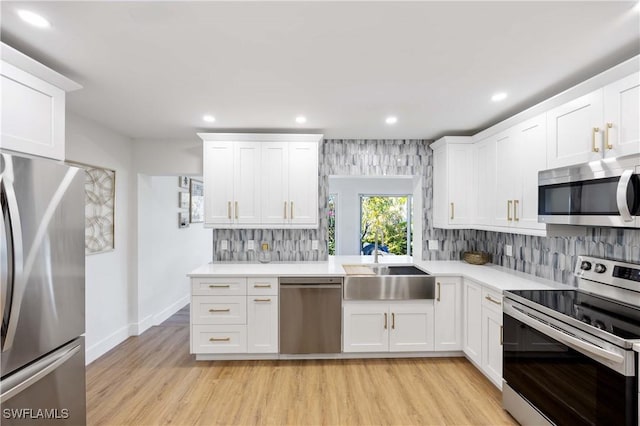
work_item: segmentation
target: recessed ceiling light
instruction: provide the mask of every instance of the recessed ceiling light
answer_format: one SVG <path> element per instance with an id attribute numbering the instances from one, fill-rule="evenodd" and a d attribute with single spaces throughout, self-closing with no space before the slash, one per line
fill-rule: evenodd
<path id="1" fill-rule="evenodd" d="M 507 95 L 505 92 L 495 93 L 491 98 L 491 100 L 495 102 L 501 101 L 505 99 L 506 99 Z"/>
<path id="2" fill-rule="evenodd" d="M 210 115 L 205 115 L 201 118 L 206 122 L 212 123 L 216 121 L 214 116 Z"/>
<path id="3" fill-rule="evenodd" d="M 387 124 L 392 125 L 397 123 L 397 117 L 393 116 L 390 116 L 386 118 L 385 121 Z"/>
<path id="4" fill-rule="evenodd" d="M 18 16 L 24 21 L 36 27 L 41 28 L 46 28 L 50 27 L 50 23 L 46 19 L 40 15 L 28 10 L 21 9 L 17 11 Z"/>
<path id="5" fill-rule="evenodd" d="M 307 120 L 305 116 L 297 116 L 295 120 L 297 123 L 301 124 L 306 123 Z"/>

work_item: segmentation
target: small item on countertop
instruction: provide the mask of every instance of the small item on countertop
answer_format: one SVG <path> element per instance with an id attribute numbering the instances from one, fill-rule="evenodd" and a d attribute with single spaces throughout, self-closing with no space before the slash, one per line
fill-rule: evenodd
<path id="1" fill-rule="evenodd" d="M 490 261 L 490 254 L 486 252 L 472 251 L 468 251 L 463 253 L 463 260 L 468 263 L 478 265 L 482 265 Z"/>
<path id="2" fill-rule="evenodd" d="M 271 254 L 269 250 L 269 247 L 268 243 L 262 243 L 261 246 L 261 250 L 258 255 L 258 258 L 259 262 L 264 263 L 269 263 L 271 260 Z"/>

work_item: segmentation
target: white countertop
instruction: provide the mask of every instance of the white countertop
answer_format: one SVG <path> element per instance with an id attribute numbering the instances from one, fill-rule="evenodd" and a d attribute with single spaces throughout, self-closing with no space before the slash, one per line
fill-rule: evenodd
<path id="1" fill-rule="evenodd" d="M 498 291 L 511 290 L 543 289 L 564 288 L 562 284 L 492 264 L 480 265 L 472 265 L 462 261 L 415 261 L 409 256 L 379 256 L 379 264 L 414 264 L 432 275 L 441 276 L 462 276 L 493 288 Z M 189 277 L 200 277 L 259 276 L 264 277 L 275 276 L 279 277 L 288 276 L 346 276 L 345 272 L 341 265 L 368 265 L 374 263 L 373 256 L 331 256 L 328 261 L 318 262 L 275 262 L 266 264 L 242 262 L 238 263 L 224 262 L 205 264 L 189 273 Z"/>

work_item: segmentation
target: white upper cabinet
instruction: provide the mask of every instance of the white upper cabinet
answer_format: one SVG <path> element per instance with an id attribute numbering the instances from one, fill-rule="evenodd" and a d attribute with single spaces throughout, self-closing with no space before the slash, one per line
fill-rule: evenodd
<path id="1" fill-rule="evenodd" d="M 474 144 L 473 149 L 473 157 L 474 169 L 473 176 L 475 213 L 473 222 L 480 225 L 492 225 L 493 221 L 496 192 L 496 139 L 492 137 Z"/>
<path id="2" fill-rule="evenodd" d="M 472 159 L 473 149 L 471 137 L 444 137 L 430 145 L 434 152 L 433 159 L 433 201 L 434 227 L 441 228 L 467 228 L 472 222 L 473 211 L 474 205 L 472 191 L 473 163 Z"/>
<path id="3" fill-rule="evenodd" d="M 65 160 L 65 105 L 66 91 L 79 90 L 81 86 L 10 47 L 2 44 L 2 61 L 0 67 L 0 81 L 1 127 L 0 148 L 61 160 Z"/>
<path id="4" fill-rule="evenodd" d="M 545 115 L 541 114 L 491 138 L 496 141 L 496 187 L 494 226 L 545 232 L 545 225 L 538 223 L 537 218 L 538 192 L 537 187 L 538 172 L 546 168 L 546 128 Z"/>
<path id="5" fill-rule="evenodd" d="M 562 105 L 547 112 L 548 138 L 548 167 L 553 168 L 572 165 L 630 154 L 640 153 L 640 74 L 636 72 L 604 87 Z"/>
<path id="6" fill-rule="evenodd" d="M 566 103 L 547 112 L 547 120 L 548 168 L 554 168 L 601 159 L 602 141 L 601 134 L 603 106 L 602 89 L 595 91 Z"/>
<path id="7" fill-rule="evenodd" d="M 253 143 L 228 141 L 209 141 L 204 143 L 204 149 L 203 153 L 204 163 L 205 199 L 205 224 L 220 225 L 224 227 L 239 224 L 260 224 L 259 197 L 260 146 Z"/>
<path id="8" fill-rule="evenodd" d="M 637 72 L 629 76 L 604 87 L 604 152 L 606 157 L 615 157 L 640 152 L 640 73 Z"/>
<path id="9" fill-rule="evenodd" d="M 225 134 L 206 133 L 198 135 L 204 140 L 205 225 L 218 228 L 310 228 L 318 226 L 318 148 L 322 135 L 268 134 Z"/>

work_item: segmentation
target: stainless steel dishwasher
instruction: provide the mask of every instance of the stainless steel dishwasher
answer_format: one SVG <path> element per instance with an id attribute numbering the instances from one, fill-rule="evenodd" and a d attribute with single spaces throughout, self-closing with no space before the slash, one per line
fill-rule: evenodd
<path id="1" fill-rule="evenodd" d="M 280 293 L 280 310 L 279 323 L 280 339 L 279 350 L 281 354 L 308 354 L 341 353 L 342 306 L 342 277 L 288 277 L 279 279 Z"/>

